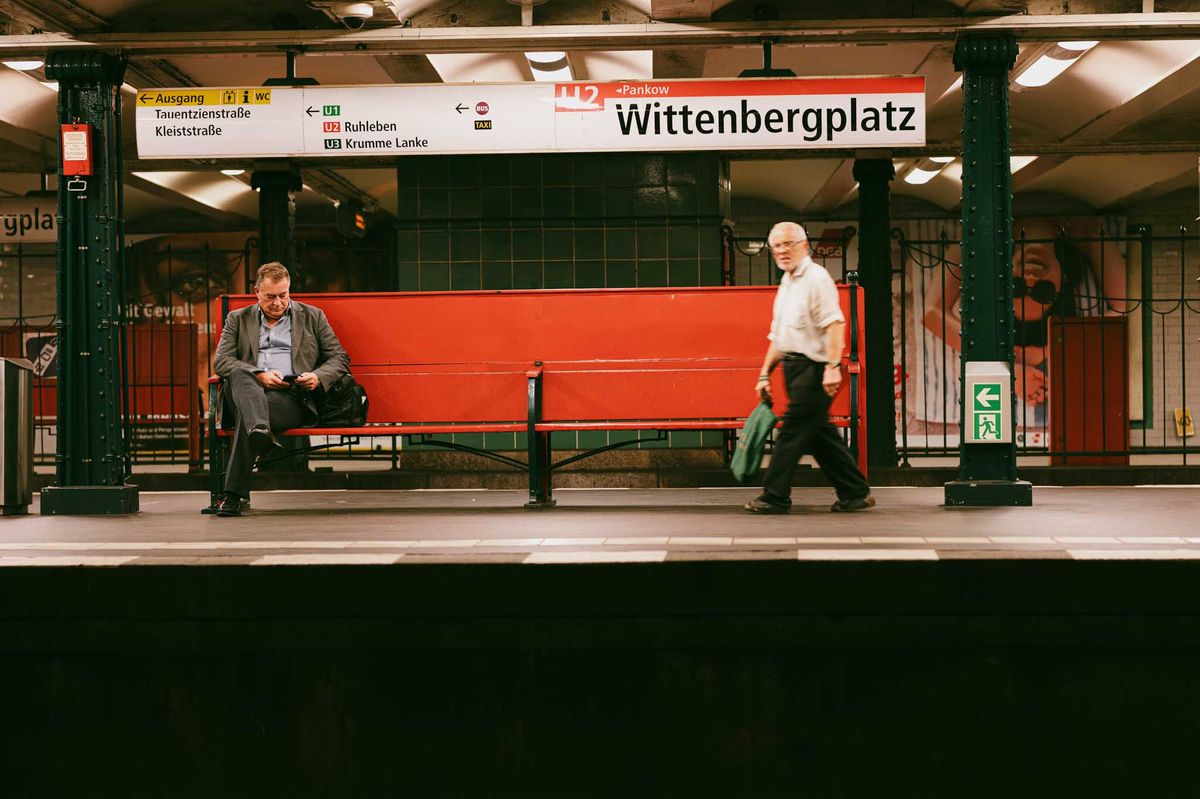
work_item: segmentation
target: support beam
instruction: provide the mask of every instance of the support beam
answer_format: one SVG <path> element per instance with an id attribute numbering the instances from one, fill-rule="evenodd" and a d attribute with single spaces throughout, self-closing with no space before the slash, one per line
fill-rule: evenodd
<path id="1" fill-rule="evenodd" d="M 1014 318 L 1012 284 L 1012 213 L 1009 135 L 1009 74 L 1018 50 L 1012 35 L 995 34 L 965 36 L 957 43 L 954 55 L 955 68 L 963 72 L 963 251 L 961 305 L 960 444 L 959 479 L 945 484 L 946 505 L 1032 505 L 1032 485 L 1016 479 L 1016 451 L 1013 434 L 1007 443 L 968 443 L 966 377 L 971 362 L 1006 362 L 1011 376 L 1014 356 Z M 1000 397 L 1000 403 L 1008 403 L 1010 433 L 1015 416 L 1015 397 L 1010 384 L 1009 395 Z"/>
<path id="2" fill-rule="evenodd" d="M 79 49 L 121 50 L 132 56 L 170 56 L 208 54 L 277 54 L 282 45 L 303 45 L 309 55 L 344 53 L 358 55 L 521 52 L 543 50 L 627 50 L 759 46 L 765 37 L 779 45 L 844 44 L 888 44 L 898 42 L 952 42 L 966 34 L 1007 34 L 1023 41 L 1053 41 L 1077 39 L 1200 39 L 1200 13 L 1173 13 L 1061 14 L 976 17 L 827 20 L 782 20 L 770 22 L 651 22 L 635 24 L 411 28 L 392 28 L 337 32 L 282 30 L 149 33 L 83 34 L 48 33 L 5 37 L 0 43 L 0 57 Z"/>
<path id="3" fill-rule="evenodd" d="M 292 289 L 301 292 L 304 288 L 304 278 L 297 266 L 294 236 L 295 230 L 295 193 L 301 190 L 302 182 L 298 168 L 288 160 L 277 162 L 262 162 L 257 164 L 251 178 L 251 184 L 259 193 L 260 263 L 278 261 L 284 263 L 292 274 Z"/>
<path id="4" fill-rule="evenodd" d="M 59 81 L 58 122 L 89 125 L 92 175 L 59 179 L 58 196 L 59 223 L 56 261 L 58 296 L 57 326 L 59 362 L 57 389 L 58 425 L 55 484 L 41 491 L 42 514 L 124 514 L 138 511 L 138 488 L 124 483 L 130 473 L 123 378 L 125 349 L 123 302 L 124 228 L 121 171 L 121 112 L 120 89 L 125 69 L 125 60 L 107 53 L 50 53 L 46 72 L 50 79 Z"/>
<path id="5" fill-rule="evenodd" d="M 859 184 L 859 282 L 863 286 L 866 320 L 867 455 L 869 467 L 891 467 L 897 464 L 895 437 L 895 408 L 892 270 L 890 259 L 890 184 L 895 175 L 890 153 L 875 153 L 855 160 L 852 174 Z"/>

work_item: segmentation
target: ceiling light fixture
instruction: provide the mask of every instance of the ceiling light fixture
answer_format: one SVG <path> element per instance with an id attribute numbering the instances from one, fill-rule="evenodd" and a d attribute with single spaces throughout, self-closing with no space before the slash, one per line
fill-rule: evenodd
<path id="1" fill-rule="evenodd" d="M 1016 77 L 1014 82 L 1017 86 L 1025 88 L 1036 88 L 1046 85 L 1063 72 L 1081 56 L 1096 45 L 1098 41 L 1079 41 L 1077 42 L 1060 42 L 1052 46 Z"/>
<path id="2" fill-rule="evenodd" d="M 222 174 L 227 176 L 234 177 L 242 175 L 246 171 L 243 169 L 223 169 L 220 170 Z"/>
<path id="3" fill-rule="evenodd" d="M 955 156 L 933 156 L 919 159 L 904 177 L 905 182 L 914 185 L 921 185 L 928 182 L 942 171 L 949 164 L 955 160 Z"/>
<path id="4" fill-rule="evenodd" d="M 1024 156 L 1010 156 L 1010 174 L 1015 174 L 1020 170 L 1034 161 L 1038 156 L 1022 155 Z"/>
<path id="5" fill-rule="evenodd" d="M 565 52 L 553 51 L 549 52 L 529 52 L 525 54 L 535 81 L 553 82 L 572 81 L 574 78 Z"/>
<path id="6" fill-rule="evenodd" d="M 29 71 L 38 69 L 44 66 L 44 60 L 40 59 L 6 59 L 1 62 L 6 66 L 17 71 Z"/>

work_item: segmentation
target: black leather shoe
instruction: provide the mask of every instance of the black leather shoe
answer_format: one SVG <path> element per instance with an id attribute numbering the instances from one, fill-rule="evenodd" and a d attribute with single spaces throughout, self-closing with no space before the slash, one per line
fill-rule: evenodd
<path id="1" fill-rule="evenodd" d="M 243 498 L 235 494 L 229 493 L 225 493 L 218 501 L 216 516 L 231 517 L 241 516 L 245 510 L 248 510 L 250 505 L 248 498 Z"/>
<path id="2" fill-rule="evenodd" d="M 850 512 L 863 510 L 876 506 L 876 499 L 870 495 L 867 496 L 848 500 L 837 500 L 831 507 L 831 512 Z"/>
<path id="3" fill-rule="evenodd" d="M 250 447 L 253 453 L 258 456 L 264 456 L 281 447 L 276 437 L 269 428 L 262 426 L 256 426 L 249 431 L 249 439 Z"/>
<path id="4" fill-rule="evenodd" d="M 743 506 L 745 511 L 756 514 L 786 514 L 790 512 L 790 507 L 784 506 L 769 502 L 761 498 L 756 498 L 747 503 Z"/>

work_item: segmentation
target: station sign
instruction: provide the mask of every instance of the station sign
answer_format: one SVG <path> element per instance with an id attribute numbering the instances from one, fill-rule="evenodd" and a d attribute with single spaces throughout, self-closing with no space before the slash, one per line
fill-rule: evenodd
<path id="1" fill-rule="evenodd" d="M 385 86 L 155 89 L 137 93 L 136 128 L 139 158 L 305 157 L 625 151 L 818 149 L 917 146 L 925 143 L 925 78 L 907 76 L 547 83 L 389 85 Z"/>
<path id="2" fill-rule="evenodd" d="M 38 243 L 56 242 L 58 230 L 57 225 L 57 197 L 51 193 L 40 197 L 17 197 L 0 199 L 0 243 L 11 242 Z"/>

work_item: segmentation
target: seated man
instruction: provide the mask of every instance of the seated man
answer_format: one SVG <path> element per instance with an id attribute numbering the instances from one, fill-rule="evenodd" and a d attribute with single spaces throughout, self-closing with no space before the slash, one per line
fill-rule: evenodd
<path id="1" fill-rule="evenodd" d="M 289 299 L 289 271 L 277 261 L 259 267 L 255 285 L 258 303 L 232 312 L 227 316 L 214 359 L 214 371 L 225 380 L 226 404 L 231 404 L 235 414 L 235 428 L 222 499 L 219 503 L 217 516 L 239 516 L 248 504 L 250 474 L 255 457 L 278 445 L 272 432 L 311 425 L 319 420 L 314 391 L 327 388 L 348 371 L 349 359 L 321 309 Z"/>

